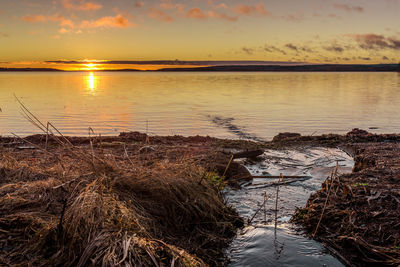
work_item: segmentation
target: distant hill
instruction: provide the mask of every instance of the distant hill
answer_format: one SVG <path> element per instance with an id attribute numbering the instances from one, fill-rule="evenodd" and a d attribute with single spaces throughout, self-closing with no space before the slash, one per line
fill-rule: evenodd
<path id="1" fill-rule="evenodd" d="M 393 72 L 400 71 L 400 64 L 372 64 L 368 65 L 356 64 L 326 64 L 314 65 L 308 64 L 310 65 L 228 65 L 216 66 L 196 67 L 164 68 L 157 70 L 147 70 L 147 72 L 221 72 Z M 31 71 L 48 72 L 63 72 L 64 70 L 49 68 L 0 68 L 0 72 L 7 72 L 18 71 L 27 72 Z M 96 72 L 138 72 L 144 70 L 132 69 L 107 69 L 103 70 L 93 70 Z M 73 72 L 72 70 L 67 72 Z"/>
<path id="2" fill-rule="evenodd" d="M 278 71 L 287 72 L 393 72 L 398 70 L 398 64 L 376 64 L 370 65 L 344 64 L 325 64 L 321 65 L 302 65 L 288 66 L 266 65 L 241 65 L 219 66 L 200 67 L 184 68 L 164 68 L 157 71 L 172 72 L 197 71 L 199 72 L 204 71 L 218 72 L 231 71 L 268 72 L 274 72 Z"/>
<path id="3" fill-rule="evenodd" d="M 44 71 L 49 72 L 47 71 L 56 72 L 62 71 L 62 70 L 51 68 L 0 68 L 0 72 L 4 72 L 11 71 L 9 72 L 16 71 L 22 71 L 26 72 L 31 71 Z"/>

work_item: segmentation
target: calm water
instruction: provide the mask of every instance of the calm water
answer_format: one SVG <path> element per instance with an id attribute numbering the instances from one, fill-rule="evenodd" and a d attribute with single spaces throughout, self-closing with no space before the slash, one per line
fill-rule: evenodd
<path id="1" fill-rule="evenodd" d="M 106 73 L 37 73 L 0 73 L 0 135 L 8 135 L 12 132 L 22 135 L 26 135 L 39 132 L 21 116 L 18 103 L 14 99 L 14 93 L 43 121 L 52 121 L 63 133 L 71 135 L 87 135 L 89 126 L 102 135 L 116 134 L 122 131 L 147 131 L 152 134 L 169 135 L 173 134 L 192 135 L 198 134 L 232 138 L 239 137 L 259 139 L 269 139 L 279 132 L 286 131 L 299 132 L 305 134 L 344 133 L 355 127 L 363 128 L 378 127 L 374 132 L 400 132 L 400 118 L 398 111 L 400 100 L 400 74 L 396 73 Z"/>
<path id="2" fill-rule="evenodd" d="M 310 194 L 320 189 L 323 182 L 336 167 L 338 161 L 338 173 L 350 173 L 354 164 L 353 159 L 344 152 L 338 149 L 324 148 L 304 148 L 300 150 L 285 150 L 281 151 L 267 150 L 263 156 L 264 160 L 260 162 L 248 163 L 246 165 L 250 172 L 254 175 L 266 174 L 271 175 L 301 175 L 310 176 L 308 180 L 296 182 L 280 186 L 278 208 L 279 212 L 275 213 L 276 187 L 270 184 L 278 181 L 275 179 L 253 179 L 250 183 L 246 183 L 240 190 L 228 190 L 227 195 L 228 203 L 234 206 L 238 212 L 246 221 L 254 216 L 252 222 L 239 231 L 227 252 L 231 260 L 230 267 L 243 266 L 294 266 L 315 267 L 319 266 L 340 267 L 345 266 L 326 251 L 321 244 L 304 236 L 300 231 L 297 226 L 289 221 L 295 211 L 296 207 L 304 207 Z M 264 208 L 260 212 L 256 213 L 264 201 L 264 193 L 268 199 Z M 277 222 L 275 226 L 275 217 Z"/>

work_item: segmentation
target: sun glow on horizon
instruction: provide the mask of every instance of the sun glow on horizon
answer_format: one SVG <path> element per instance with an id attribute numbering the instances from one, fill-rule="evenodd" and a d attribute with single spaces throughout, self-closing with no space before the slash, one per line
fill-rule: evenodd
<path id="1" fill-rule="evenodd" d="M 89 64 L 84 64 L 82 65 L 86 68 L 83 68 L 83 70 L 92 71 L 99 70 L 98 65 L 93 63 L 87 63 Z"/>

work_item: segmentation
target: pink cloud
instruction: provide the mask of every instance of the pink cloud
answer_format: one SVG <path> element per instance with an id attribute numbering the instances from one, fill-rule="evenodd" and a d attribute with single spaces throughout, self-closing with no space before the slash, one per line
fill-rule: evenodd
<path id="1" fill-rule="evenodd" d="M 62 4 L 64 8 L 69 9 L 84 11 L 92 11 L 97 10 L 102 8 L 102 6 L 103 5 L 92 2 L 87 2 L 84 0 L 62 0 Z"/>
<path id="2" fill-rule="evenodd" d="M 127 18 L 123 17 L 120 13 L 114 17 L 110 16 L 103 17 L 96 20 L 89 21 L 87 20 L 82 21 L 81 25 L 79 26 L 82 28 L 127 28 L 133 26 L 133 24 L 129 22 Z"/>
<path id="3" fill-rule="evenodd" d="M 371 33 L 367 34 L 351 34 L 345 35 L 355 40 L 358 44 L 360 48 L 367 50 L 378 50 L 387 49 L 400 50 L 400 39 L 398 39 L 394 37 L 385 37 L 384 35 Z"/>

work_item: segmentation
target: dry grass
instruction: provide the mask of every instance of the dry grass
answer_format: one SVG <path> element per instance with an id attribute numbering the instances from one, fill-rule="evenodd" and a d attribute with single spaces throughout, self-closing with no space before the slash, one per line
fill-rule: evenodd
<path id="1" fill-rule="evenodd" d="M 103 147 L 91 139 L 89 145 L 75 145 L 64 140 L 62 136 L 55 138 L 50 135 L 47 141 L 35 142 L 31 140 L 38 148 L 34 150 L 18 150 L 14 147 L 0 148 L 0 265 L 16 265 L 47 266 L 52 265 L 75 266 L 137 266 L 167 266 L 190 266 L 219 265 L 223 264 L 222 252 L 240 220 L 234 211 L 226 207 L 220 191 L 208 179 L 202 179 L 207 170 L 200 162 L 198 155 L 169 153 L 180 148 L 160 147 L 144 156 L 139 153 L 142 144 L 124 143 L 120 146 Z"/>

